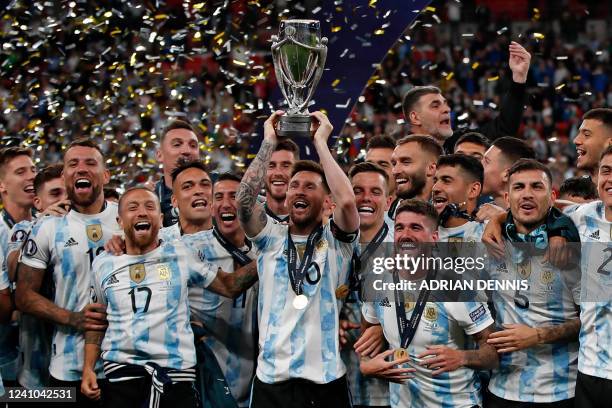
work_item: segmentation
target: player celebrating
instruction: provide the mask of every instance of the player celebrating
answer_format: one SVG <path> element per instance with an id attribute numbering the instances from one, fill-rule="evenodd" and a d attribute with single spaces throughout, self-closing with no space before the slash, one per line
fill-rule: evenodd
<path id="1" fill-rule="evenodd" d="M 0 227 L 0 246 L 4 255 L 0 268 L 6 270 L 8 257 L 10 232 L 14 225 L 24 220 L 31 220 L 34 194 L 33 181 L 36 174 L 36 169 L 32 160 L 32 150 L 18 147 L 0 148 L 0 196 L 4 208 L 1 212 Z M 0 372 L 6 381 L 10 381 L 11 386 L 15 384 L 17 369 L 17 342 L 13 339 L 17 339 L 17 327 L 7 323 L 6 325 L 0 325 Z"/>
<path id="2" fill-rule="evenodd" d="M 286 196 L 291 172 L 296 161 L 299 160 L 299 148 L 291 139 L 286 139 L 278 142 L 272 155 L 267 169 L 265 182 L 266 192 L 264 207 L 267 215 L 280 222 L 287 222 L 289 210 L 286 205 Z"/>
<path id="3" fill-rule="evenodd" d="M 297 402 L 321 406 L 350 407 L 344 367 L 339 354 L 339 309 L 334 293 L 338 287 L 346 283 L 351 257 L 356 247 L 359 219 L 350 182 L 332 156 L 326 143 L 333 127 L 320 111 L 310 114 L 315 122 L 314 145 L 321 161 L 321 166 L 311 162 L 298 162 L 294 167 L 287 194 L 287 203 L 289 207 L 289 225 L 278 224 L 267 217 L 262 205 L 257 202 L 257 195 L 263 183 L 269 160 L 277 142 L 275 126 L 282 111 L 276 111 L 264 124 L 264 139 L 257 155 L 243 177 L 237 197 L 239 219 L 247 235 L 251 237 L 257 254 L 260 277 L 259 302 L 260 351 L 252 395 L 251 407 L 291 406 Z M 331 222 L 322 224 L 324 204 L 330 201 L 330 191 L 336 205 Z"/>
<path id="4" fill-rule="evenodd" d="M 425 134 L 434 137 L 444 148 L 447 153 L 452 152 L 456 141 L 465 131 L 453 132 L 450 119 L 450 109 L 446 100 L 442 95 L 440 89 L 432 86 L 418 86 L 411 89 L 404 97 L 402 107 L 405 120 L 410 126 L 411 134 Z M 477 130 L 492 140 L 507 135 L 515 135 L 518 131 L 525 105 L 525 85 L 529 69 L 531 56 L 521 45 L 512 41 L 509 46 L 509 66 L 512 72 L 512 83 L 508 94 L 503 98 L 498 117 Z"/>
<path id="5" fill-rule="evenodd" d="M 438 229 L 439 241 L 444 242 L 479 242 L 483 231 L 483 224 L 476 221 L 474 216 L 483 181 L 483 168 L 479 161 L 473 157 L 460 154 L 442 155 L 437 162 L 432 191 L 432 202 L 440 218 L 440 225 Z"/>
<path id="6" fill-rule="evenodd" d="M 177 222 L 178 216 L 173 208 L 171 203 L 172 191 L 172 179 L 171 175 L 173 170 L 177 165 L 180 159 L 193 160 L 199 158 L 199 148 L 197 135 L 193 127 L 187 122 L 180 120 L 174 120 L 164 129 L 159 148 L 156 152 L 156 157 L 158 161 L 163 167 L 163 176 L 159 182 L 155 185 L 155 191 L 160 200 L 164 217 L 163 227 L 167 227 Z"/>
<path id="7" fill-rule="evenodd" d="M 497 280 L 528 280 L 528 290 L 500 290 L 493 293 L 493 300 L 496 311 L 496 322 L 500 330 L 489 337 L 488 343 L 496 347 L 501 356 L 499 369 L 494 370 L 489 387 L 490 394 L 487 406 L 494 408 L 507 408 L 529 406 L 525 404 L 545 404 L 552 407 L 572 407 L 577 370 L 578 345 L 576 341 L 580 325 L 577 307 L 580 289 L 579 285 L 572 286 L 567 277 L 578 276 L 578 271 L 560 271 L 552 266 L 546 259 L 543 252 L 548 240 L 548 230 L 552 224 L 546 225 L 548 217 L 565 217 L 551 208 L 555 198 L 550 171 L 545 165 L 530 159 L 521 159 L 508 170 L 508 191 L 506 196 L 511 208 L 503 229 L 507 256 L 502 261 L 493 261 L 490 267 L 490 277 Z"/>
<path id="8" fill-rule="evenodd" d="M 612 108 L 597 108 L 587 111 L 583 116 L 583 120 L 579 128 L 579 132 L 574 141 L 578 155 L 576 162 L 576 168 L 587 171 L 595 183 L 597 183 L 598 163 L 602 153 L 612 142 Z"/>
<path id="9" fill-rule="evenodd" d="M 16 304 L 19 309 L 40 319 L 48 320 L 56 325 L 53 337 L 50 370 L 50 385 L 76 387 L 80 384 L 83 361 L 83 331 L 87 329 L 97 330 L 105 328 L 95 319 L 105 317 L 99 310 L 100 305 L 89 305 L 89 292 L 91 280 L 90 270 L 92 261 L 103 249 L 104 243 L 118 232 L 116 204 L 105 202 L 102 188 L 108 181 L 110 172 L 105 168 L 103 155 L 98 146 L 88 139 L 79 139 L 71 143 L 64 156 L 64 180 L 72 208 L 65 217 L 46 217 L 34 225 L 30 236 L 23 247 L 16 292 Z M 39 293 L 47 268 L 53 268 L 52 276 L 56 293 L 51 301 Z M 77 398 L 78 406 L 92 406 L 91 402 L 79 394 Z"/>
<path id="10" fill-rule="evenodd" d="M 87 332 L 83 371 L 82 392 L 90 398 L 99 398 L 102 394 L 97 385 L 95 366 L 99 356 L 101 336 L 105 339 L 101 347 L 105 374 L 110 381 L 104 400 L 105 406 L 140 406 L 149 398 L 149 406 L 198 406 L 197 397 L 193 384 L 195 377 L 195 351 L 188 313 L 187 285 L 200 285 L 228 297 L 234 297 L 252 285 L 258 279 L 254 262 L 230 275 L 209 263 L 201 263 L 183 243 L 176 241 L 163 243 L 158 238 L 162 217 L 157 197 L 149 189 L 138 187 L 129 190 L 121 198 L 119 204 L 119 223 L 125 234 L 126 255 L 117 256 L 103 254 L 93 264 L 93 286 L 96 299 L 106 305 L 109 325 L 104 336 L 99 332 Z M 151 387 L 149 396 L 145 385 L 149 376 Z"/>
<path id="11" fill-rule="evenodd" d="M 479 380 L 475 370 L 496 367 L 497 357 L 494 348 L 486 344 L 487 337 L 492 333 L 493 321 L 485 303 L 476 302 L 451 303 L 428 301 L 429 291 L 422 290 L 414 300 L 407 302 L 402 291 L 395 292 L 392 303 L 387 298 L 375 303 L 363 303 L 364 327 L 381 324 L 390 349 L 372 358 L 362 358 L 361 369 L 364 374 L 390 379 L 391 406 L 399 408 L 435 407 L 450 408 L 471 408 L 482 404 Z M 412 199 L 403 201 L 398 208 L 395 221 L 394 240 L 397 247 L 417 243 L 431 243 L 437 241 L 438 214 L 430 203 Z M 430 279 L 431 271 L 421 269 L 411 274 L 407 271 L 393 272 L 394 280 L 407 279 L 418 282 L 424 279 Z M 466 335 L 472 336 L 478 346 L 478 350 L 467 350 Z M 411 368 L 401 367 L 406 362 Z M 392 355 L 392 361 L 386 361 Z"/>
<path id="12" fill-rule="evenodd" d="M 443 151 L 439 144 L 430 136 L 418 135 L 411 135 L 398 140 L 397 144 L 392 156 L 393 174 L 396 185 L 396 194 L 401 199 L 417 198 L 427 202 L 431 197 L 431 191 L 436 162 Z"/>
<path id="13" fill-rule="evenodd" d="M 205 405 L 218 406 L 226 406 L 222 400 L 229 399 L 231 403 L 245 408 L 248 404 L 256 354 L 255 350 L 254 327 L 257 285 L 254 285 L 235 299 L 228 299 L 198 287 L 189 288 L 189 298 L 191 318 L 196 336 L 196 346 L 201 364 L 199 373 L 202 382 L 201 395 Z M 194 252 L 199 254 L 201 260 L 213 263 L 230 273 L 239 266 L 244 266 L 251 261 L 250 245 L 237 219 L 236 193 L 240 182 L 238 177 L 226 173 L 220 175 L 213 186 L 212 205 L 214 229 L 203 228 L 198 231 L 189 229 L 190 233 L 185 233 L 179 238 Z M 203 163 L 195 161 L 182 163 L 173 171 L 174 205 L 181 209 L 188 209 L 199 199 L 197 194 L 187 194 L 182 191 L 185 185 L 196 187 L 198 180 L 204 180 L 206 172 Z M 221 383 L 230 388 L 231 394 L 226 396 L 227 391 L 217 392 Z M 187 211 L 181 210 L 179 214 L 179 225 L 186 225 L 183 218 Z M 167 238 L 169 233 L 163 231 L 175 228 L 170 227 L 161 230 Z"/>
<path id="14" fill-rule="evenodd" d="M 34 220 L 24 220 L 16 224 L 11 231 L 11 240 L 9 244 L 8 268 L 10 276 L 14 279 L 17 275 L 17 263 L 21 248 L 30 233 L 33 224 L 41 219 L 45 215 L 55 215 L 60 216 L 66 214 L 70 204 L 67 198 L 65 183 L 62 174 L 64 165 L 58 164 L 46 167 L 36 174 L 34 181 L 34 188 L 35 192 L 34 205 L 39 212 Z M 19 336 L 20 354 L 20 368 L 18 374 L 18 383 L 25 388 L 37 388 L 45 386 L 48 382 L 48 370 L 51 351 L 51 332 L 48 324 L 28 314 L 21 314 L 19 322 L 20 330 Z M 51 294 L 47 279 L 42 290 L 48 298 Z"/>
<path id="15" fill-rule="evenodd" d="M 387 212 L 388 219 L 391 219 L 400 200 L 396 198 L 396 191 L 395 180 L 393 175 L 391 162 L 393 152 L 396 146 L 395 140 L 390 136 L 382 135 L 378 135 L 370 138 L 367 143 L 365 160 L 377 164 L 384 169 L 388 176 L 389 190 L 389 195 L 391 198 L 391 204 Z"/>
<path id="16" fill-rule="evenodd" d="M 341 339 L 343 343 L 342 357 L 347 367 L 347 374 L 353 405 L 360 407 L 389 406 L 388 386 L 386 382 L 379 379 L 362 376 L 359 367 L 359 357 L 353 348 L 352 331 L 360 328 L 362 299 L 361 282 L 366 279 L 365 275 L 371 270 L 370 258 L 379 254 L 385 250 L 383 243 L 393 243 L 393 227 L 386 222 L 385 213 L 391 201 L 389 194 L 388 174 L 382 167 L 370 162 L 363 162 L 352 167 L 349 172 L 360 220 L 360 237 L 361 251 L 355 255 L 359 261 L 357 271 L 353 270 L 350 282 L 346 288 L 348 292 L 341 313 Z M 365 338 L 359 343 L 355 343 L 357 351 L 363 354 L 374 353 L 372 341 L 366 343 Z M 344 298 L 343 293 L 336 293 L 337 297 Z"/>
<path id="17" fill-rule="evenodd" d="M 580 205 L 570 216 L 572 220 L 579 230 L 581 242 L 588 244 L 582 246 L 582 258 L 581 265 L 583 281 L 583 288 L 590 289 L 595 287 L 602 288 L 605 293 L 601 296 L 590 295 L 588 291 L 581 295 L 580 314 L 581 326 L 579 338 L 580 346 L 578 361 L 578 371 L 576 387 L 575 406 L 583 408 L 608 407 L 612 406 L 609 400 L 603 400 L 612 393 L 612 355 L 609 348 L 612 343 L 612 300 L 609 290 L 610 285 L 609 246 L 612 239 L 609 233 L 612 229 L 612 195 L 609 191 L 612 187 L 612 147 L 608 146 L 604 151 L 599 161 L 599 171 L 597 183 L 600 200 Z"/>

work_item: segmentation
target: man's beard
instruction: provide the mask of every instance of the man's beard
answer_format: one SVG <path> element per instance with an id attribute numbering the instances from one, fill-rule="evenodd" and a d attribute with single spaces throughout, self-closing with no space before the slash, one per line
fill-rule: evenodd
<path id="1" fill-rule="evenodd" d="M 126 236 L 132 243 L 132 244 L 140 249 L 144 249 L 150 246 L 158 238 L 153 232 L 149 236 L 138 239 L 135 236 L 134 229 L 130 229 L 125 232 Z"/>
<path id="2" fill-rule="evenodd" d="M 410 179 L 410 187 L 406 190 L 400 190 L 399 184 L 396 189 L 396 194 L 398 198 L 405 199 L 411 199 L 421 194 L 425 188 L 426 182 L 426 177 L 419 178 L 412 176 Z"/>
<path id="3" fill-rule="evenodd" d="M 96 200 L 99 196 L 101 194 L 102 190 L 101 186 L 94 185 L 92 184 L 92 192 L 88 197 L 84 198 L 78 198 L 74 187 L 67 187 L 67 194 L 70 201 L 74 204 L 84 207 L 88 207 L 92 205 Z"/>

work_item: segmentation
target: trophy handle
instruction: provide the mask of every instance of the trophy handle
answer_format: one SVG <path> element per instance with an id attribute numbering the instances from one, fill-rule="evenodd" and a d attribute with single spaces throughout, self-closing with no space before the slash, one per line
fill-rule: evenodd
<path id="1" fill-rule="evenodd" d="M 289 95 L 285 87 L 285 80 L 289 80 L 284 74 L 280 68 L 280 63 L 273 64 L 275 72 L 277 78 L 277 82 L 284 97 L 288 104 L 290 100 Z M 279 42 L 273 42 L 271 49 L 272 53 L 273 60 L 277 60 L 280 47 L 290 39 L 284 38 Z M 289 110 L 291 107 L 289 104 Z"/>
<path id="2" fill-rule="evenodd" d="M 323 68 L 325 65 L 327 53 L 327 47 L 325 47 L 325 43 L 327 42 L 327 38 L 323 37 L 321 40 L 323 45 L 318 47 L 313 47 L 294 41 L 294 42 L 311 50 L 318 54 L 318 66 L 315 71 L 314 76 L 311 83 L 312 85 L 308 87 L 308 92 L 302 104 L 299 105 L 298 108 L 300 112 L 307 108 L 307 106 L 310 101 L 311 100 L 317 85 L 321 78 L 323 73 Z"/>

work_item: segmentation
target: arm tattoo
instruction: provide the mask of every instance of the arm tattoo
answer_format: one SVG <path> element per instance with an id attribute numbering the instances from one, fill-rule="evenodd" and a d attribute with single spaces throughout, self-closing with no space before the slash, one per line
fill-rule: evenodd
<path id="1" fill-rule="evenodd" d="M 262 206 L 257 204 L 257 196 L 263 184 L 268 164 L 275 147 L 274 143 L 264 139 L 257 155 L 248 168 L 243 177 L 237 192 L 236 200 L 238 203 L 238 216 L 241 223 L 245 226 L 249 224 L 258 224 L 251 227 L 253 228 L 244 228 L 253 231 L 263 228 L 265 222 L 261 225 L 262 217 L 254 218 L 254 213 L 259 213 L 263 212 Z"/>
<path id="2" fill-rule="evenodd" d="M 552 343 L 562 341 L 568 341 L 577 340 L 581 325 L 579 319 L 572 319 L 562 324 L 537 328 L 538 336 L 541 343 Z"/>
<path id="3" fill-rule="evenodd" d="M 20 273 L 18 277 L 16 296 L 15 296 L 17 308 L 22 311 L 43 319 L 62 325 L 69 325 L 70 312 L 65 309 L 59 307 L 53 302 L 38 293 L 42 283 L 45 271 L 40 269 L 30 267 L 24 264 L 20 264 Z"/>
<path id="4" fill-rule="evenodd" d="M 85 343 L 88 344 L 94 344 L 100 346 L 104 337 L 105 333 L 105 331 L 86 331 L 85 334 Z"/>
<path id="5" fill-rule="evenodd" d="M 473 337 L 478 346 L 478 350 L 465 350 L 465 366 L 474 369 L 488 369 L 495 368 L 498 364 L 499 359 L 495 348 L 487 343 L 487 340 L 490 334 L 493 333 L 493 325 L 492 325 L 482 331 L 473 335 Z"/>
<path id="6" fill-rule="evenodd" d="M 236 275 L 233 284 L 233 291 L 239 294 L 251 287 L 258 279 L 256 262 L 253 261 L 238 270 L 235 274 Z"/>

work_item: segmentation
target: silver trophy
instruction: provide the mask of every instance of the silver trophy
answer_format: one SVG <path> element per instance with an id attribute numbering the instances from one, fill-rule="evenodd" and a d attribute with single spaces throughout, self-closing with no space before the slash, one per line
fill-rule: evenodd
<path id="1" fill-rule="evenodd" d="M 279 36 L 272 36 L 272 54 L 276 77 L 282 93 L 289 107 L 285 115 L 281 117 L 277 130 L 278 135 L 282 137 L 290 137 L 309 136 L 311 121 L 307 106 L 322 75 L 327 53 L 327 37 L 321 38 L 320 23 L 316 20 L 297 20 L 285 20 L 280 23 Z"/>

